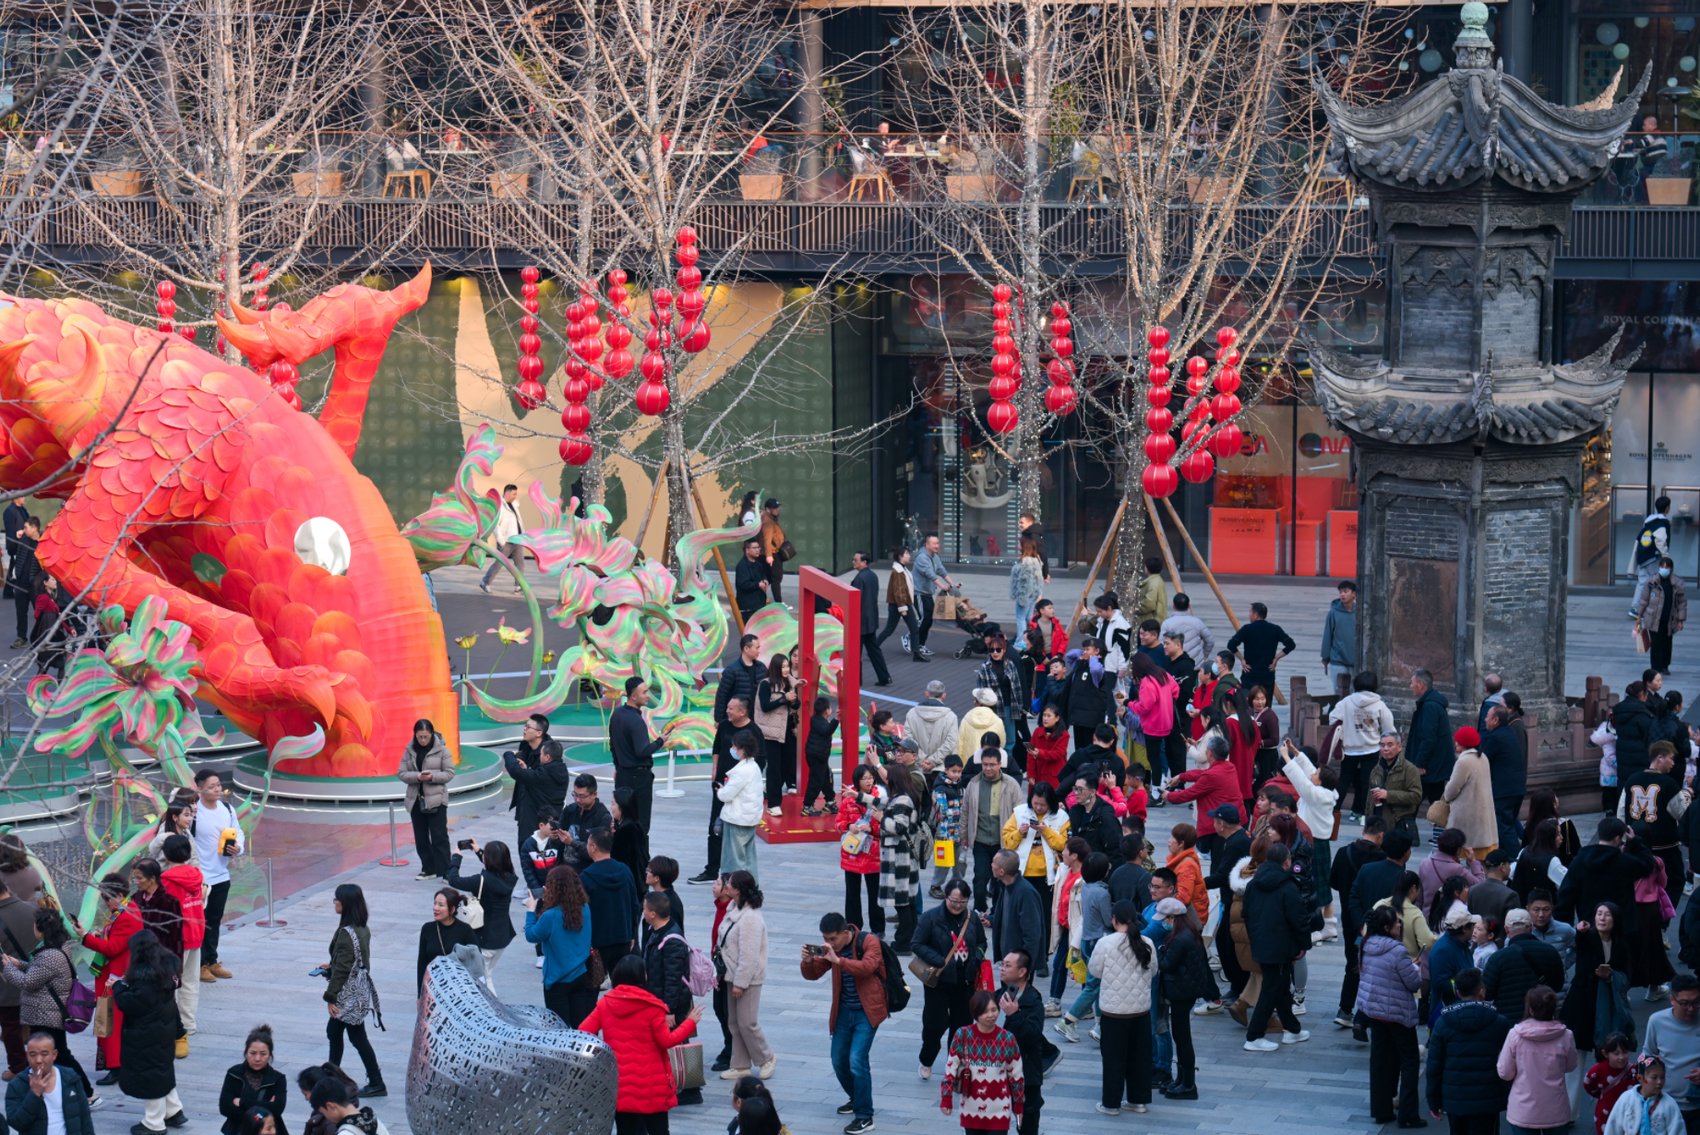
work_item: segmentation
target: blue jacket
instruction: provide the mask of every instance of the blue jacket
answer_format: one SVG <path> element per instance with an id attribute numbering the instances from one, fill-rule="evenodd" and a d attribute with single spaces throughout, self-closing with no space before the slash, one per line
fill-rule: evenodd
<path id="1" fill-rule="evenodd" d="M 552 908 L 544 912 L 530 911 L 526 914 L 525 935 L 526 941 L 543 946 L 543 982 L 545 987 L 562 982 L 577 980 L 586 971 L 592 938 L 592 916 L 588 905 L 583 912 L 581 926 L 576 932 L 566 929 L 560 908 Z"/>
<path id="2" fill-rule="evenodd" d="M 1487 1001 L 1462 1001 L 1445 1008 L 1430 1034 L 1427 1059 L 1427 1098 L 1430 1109 L 1456 1116 L 1492 1115 L 1505 1109 L 1509 1084 L 1498 1077 L 1496 1062 L 1512 1024 Z"/>
<path id="3" fill-rule="evenodd" d="M 1376 934 L 1365 939 L 1360 969 L 1361 979 L 1356 1007 L 1373 1019 L 1415 1027 L 1418 1022 L 1415 995 L 1421 984 L 1421 977 L 1400 939 Z"/>
<path id="4" fill-rule="evenodd" d="M 640 898 L 631 871 L 622 863 L 610 858 L 589 864 L 580 875 L 588 900 L 587 912 L 598 929 L 591 939 L 594 946 L 631 944 L 636 942 Z"/>
<path id="5" fill-rule="evenodd" d="M 1321 648 L 1321 658 L 1324 663 L 1340 667 L 1349 674 L 1357 668 L 1356 611 L 1348 611 L 1338 597 L 1331 602 L 1324 624 Z"/>
<path id="6" fill-rule="evenodd" d="M 1451 984 L 1454 977 L 1463 970 L 1475 967 L 1467 939 L 1462 939 L 1451 933 L 1441 933 L 1430 948 L 1428 958 L 1429 977 L 1432 1000 L 1430 1023 L 1431 1029 L 1444 1010 L 1456 1000 Z"/>

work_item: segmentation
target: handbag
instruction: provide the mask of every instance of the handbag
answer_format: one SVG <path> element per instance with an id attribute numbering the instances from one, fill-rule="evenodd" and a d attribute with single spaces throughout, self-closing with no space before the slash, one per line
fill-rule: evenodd
<path id="1" fill-rule="evenodd" d="M 797 554 L 795 546 L 789 539 L 785 539 L 781 543 L 775 553 L 775 558 L 781 561 L 789 561 L 795 558 Z"/>
<path id="2" fill-rule="evenodd" d="M 368 1015 L 374 1016 L 380 1029 L 384 1028 L 377 994 L 365 964 L 358 937 L 353 927 L 343 927 L 352 942 L 355 956 L 354 963 L 335 1001 L 338 1010 L 337 1019 L 348 1025 L 362 1024 Z"/>
<path id="3" fill-rule="evenodd" d="M 918 956 L 912 956 L 907 967 L 920 981 L 926 988 L 935 988 L 945 967 L 943 965 L 935 966 L 928 964 Z M 961 946 L 966 927 L 966 921 L 963 929 L 953 936 L 951 946 L 945 957 L 952 957 Z M 971 913 L 968 917 L 974 917 Z"/>
<path id="4" fill-rule="evenodd" d="M 956 863 L 955 846 L 955 841 L 950 839 L 936 839 L 933 846 L 933 862 L 935 867 L 948 868 L 954 867 Z"/>
<path id="5" fill-rule="evenodd" d="M 1069 973 L 1078 984 L 1085 985 L 1089 975 L 1087 960 L 1081 951 L 1071 947 L 1068 954 L 1067 965 Z"/>
<path id="6" fill-rule="evenodd" d="M 600 989 L 607 977 L 606 968 L 599 951 L 593 948 L 588 956 L 585 975 L 583 979 L 587 984 L 590 990 L 594 992 Z"/>
<path id="7" fill-rule="evenodd" d="M 97 997 L 92 1025 L 94 1035 L 98 1038 L 110 1038 L 113 1031 L 113 997 L 109 994 L 103 994 Z"/>
<path id="8" fill-rule="evenodd" d="M 62 949 L 72 974 L 72 982 L 67 997 L 62 999 L 49 982 L 44 986 L 61 1014 L 63 1030 L 67 1033 L 80 1033 L 88 1027 L 94 1016 L 98 1002 L 91 987 L 75 978 L 76 967 L 68 951 Z M 8 929 L 5 936 L 17 945 L 15 938 Z"/>
<path id="9" fill-rule="evenodd" d="M 980 963 L 976 990 L 991 992 L 997 988 L 994 978 L 994 971 L 992 963 L 989 959 L 983 959 Z"/>
<path id="10" fill-rule="evenodd" d="M 1632 636 L 1637 653 L 1647 653 L 1650 649 L 1650 636 L 1638 620 L 1632 628 Z"/>
<path id="11" fill-rule="evenodd" d="M 703 1088 L 706 1083 L 704 1071 L 703 1048 L 702 1043 L 687 1043 L 674 1046 L 668 1050 L 668 1058 L 676 1092 Z"/>
<path id="12" fill-rule="evenodd" d="M 936 612 L 936 618 L 941 621 L 954 621 L 957 616 L 957 605 L 958 601 L 955 595 L 946 592 L 938 596 L 935 602 Z"/>
<path id="13" fill-rule="evenodd" d="M 1450 803 L 1443 799 L 1438 799 L 1430 803 L 1426 813 L 1426 819 L 1437 827 L 1445 828 L 1450 817 Z"/>
<path id="14" fill-rule="evenodd" d="M 482 930 L 485 922 L 485 913 L 481 900 L 484 877 L 481 872 L 477 892 L 473 895 L 466 896 L 462 912 L 460 916 L 473 930 Z"/>
<path id="15" fill-rule="evenodd" d="M 857 857 L 866 854 L 871 844 L 871 835 L 867 832 L 850 830 L 843 833 L 840 840 L 840 846 L 843 853 L 852 857 Z"/>

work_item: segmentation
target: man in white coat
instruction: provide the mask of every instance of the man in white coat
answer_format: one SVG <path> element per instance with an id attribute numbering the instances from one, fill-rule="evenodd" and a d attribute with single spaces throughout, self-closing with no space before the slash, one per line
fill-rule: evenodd
<path id="1" fill-rule="evenodd" d="M 516 572 L 523 572 L 524 549 L 512 541 L 524 531 L 517 505 L 519 490 L 517 485 L 510 483 L 504 486 L 502 493 L 502 502 L 498 510 L 495 533 L 495 539 L 503 555 L 513 566 Z M 492 578 L 502 566 L 493 556 L 480 584 L 481 590 L 488 594 Z M 517 580 L 513 590 L 517 593 L 520 589 Z"/>

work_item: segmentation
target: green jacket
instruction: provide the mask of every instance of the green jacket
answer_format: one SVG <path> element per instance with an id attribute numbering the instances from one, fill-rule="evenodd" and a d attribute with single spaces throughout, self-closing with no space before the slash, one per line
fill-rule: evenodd
<path id="1" fill-rule="evenodd" d="M 1138 585 L 1137 602 L 1132 622 L 1135 630 L 1143 620 L 1154 619 L 1160 623 L 1169 616 L 1169 601 L 1161 574 L 1147 574 Z"/>
<path id="2" fill-rule="evenodd" d="M 1401 755 L 1390 766 L 1378 757 L 1369 774 L 1370 789 L 1382 788 L 1386 790 L 1387 796 L 1378 807 L 1378 811 L 1391 829 L 1414 817 L 1423 797 L 1421 771 Z"/>

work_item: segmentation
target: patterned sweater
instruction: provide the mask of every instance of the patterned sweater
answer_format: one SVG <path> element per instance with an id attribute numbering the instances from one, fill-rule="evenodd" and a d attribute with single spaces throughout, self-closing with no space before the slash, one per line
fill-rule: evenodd
<path id="1" fill-rule="evenodd" d="M 1012 1117 L 1018 1120 L 1022 1114 L 1025 1094 L 1021 1052 L 1015 1037 L 1001 1026 L 987 1035 L 971 1024 L 957 1029 L 951 1038 L 946 1073 L 941 1082 L 941 1107 L 948 1110 L 952 1103 L 953 1092 L 961 1097 L 960 1122 L 965 1130 L 1008 1131 Z"/>

